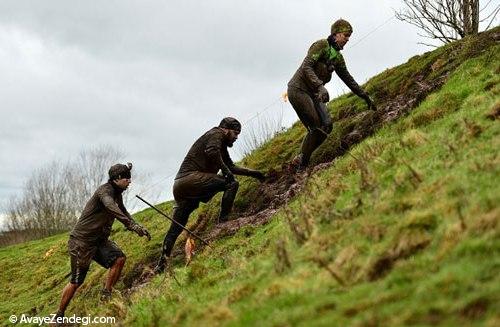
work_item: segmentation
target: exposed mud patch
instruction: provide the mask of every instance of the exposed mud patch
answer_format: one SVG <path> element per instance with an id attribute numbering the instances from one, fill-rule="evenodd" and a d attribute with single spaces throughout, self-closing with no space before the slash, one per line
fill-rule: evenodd
<path id="1" fill-rule="evenodd" d="M 333 132 L 323 145 L 328 151 L 319 148 L 312 162 L 318 164 L 302 173 L 295 173 L 295 167 L 290 163 L 286 163 L 278 170 L 268 172 L 269 178 L 265 183 L 259 185 L 258 193 L 258 199 L 242 212 L 234 214 L 239 218 L 217 225 L 213 225 L 213 218 L 206 214 L 200 214 L 197 220 L 191 227 L 196 233 L 211 241 L 234 234 L 243 227 L 265 225 L 278 210 L 301 191 L 307 180 L 308 176 L 330 166 L 335 158 L 343 155 L 353 146 L 361 142 L 380 128 L 408 114 L 422 102 L 427 96 L 441 87 L 446 81 L 450 73 L 462 61 L 455 59 L 456 63 L 449 64 L 439 58 L 400 86 L 399 94 L 390 93 L 382 88 L 377 91 L 377 111 L 368 111 L 344 110 L 337 116 L 334 128 L 340 128 L 340 133 L 333 138 Z M 417 236 L 413 235 L 397 241 L 395 245 L 385 252 L 369 267 L 368 280 L 375 280 L 382 277 L 391 270 L 396 261 L 406 258 L 423 249 L 431 242 L 430 238 L 422 235 Z M 149 258 L 144 262 L 137 265 L 125 279 L 125 284 L 130 292 L 141 287 L 151 279 L 155 259 Z M 475 45 L 470 47 L 465 57 L 475 57 L 485 48 L 487 43 L 498 42 L 500 33 L 484 33 Z M 173 252 L 174 263 L 183 255 L 185 237 L 180 237 Z M 366 231 L 373 239 L 378 240 L 385 236 L 383 230 Z M 499 111 L 497 103 L 489 114 L 488 119 L 497 120 Z M 464 310 L 473 314 L 477 311 L 473 305 L 470 310 Z M 459 52 L 464 49 L 455 49 L 451 55 Z M 463 47 L 460 42 L 457 47 Z"/>
<path id="2" fill-rule="evenodd" d="M 389 249 L 382 254 L 371 266 L 368 272 L 368 280 L 373 281 L 378 279 L 387 275 L 397 261 L 411 256 L 427 247 L 431 243 L 431 238 L 425 234 L 413 233 L 412 234 L 402 235 L 399 240 Z"/>
<path id="3" fill-rule="evenodd" d="M 204 215 L 200 215 L 197 220 L 191 227 L 195 233 L 200 235 L 209 242 L 235 234 L 244 226 L 259 226 L 267 224 L 273 215 L 284 205 L 301 191 L 309 176 L 331 166 L 334 158 L 346 152 L 350 147 L 361 142 L 381 126 L 391 122 L 408 113 L 420 103 L 425 97 L 443 84 L 448 74 L 440 76 L 432 81 L 424 81 L 426 75 L 422 74 L 416 78 L 414 85 L 406 93 L 382 102 L 376 112 L 361 112 L 355 116 L 356 122 L 347 134 L 343 135 L 340 142 L 340 148 L 335 157 L 328 158 L 328 161 L 320 163 L 300 173 L 296 173 L 296 167 L 291 163 L 285 163 L 280 170 L 273 170 L 268 172 L 268 180 L 264 183 L 260 184 L 258 192 L 260 200 L 250 205 L 244 212 L 237 213 L 238 218 L 224 223 L 215 225 L 211 224 L 211 217 Z M 404 250 L 394 249 L 386 253 L 374 263 L 368 275 L 371 281 L 381 277 L 391 270 L 394 262 L 401 258 L 406 257 L 425 247 L 430 240 L 414 243 Z M 145 262 L 138 264 L 133 269 L 124 279 L 128 294 L 140 288 L 154 276 L 153 269 L 155 262 L 155 258 L 150 258 Z M 180 237 L 174 250 L 172 256 L 175 260 L 182 256 L 185 237 Z M 344 119 L 353 119 L 352 115 Z"/>
<path id="4" fill-rule="evenodd" d="M 266 199 L 268 206 L 261 210 L 257 210 L 252 206 L 245 212 L 241 214 L 239 218 L 214 226 L 214 228 L 206 232 L 205 236 L 208 240 L 212 241 L 218 238 L 233 235 L 241 228 L 248 225 L 257 226 L 263 225 L 269 222 L 270 218 L 284 205 L 300 192 L 308 179 L 308 176 L 331 166 L 331 163 L 323 163 L 310 168 L 302 173 L 294 173 L 295 169 L 292 164 L 285 165 L 281 171 L 272 171 L 270 180 L 264 183 L 259 186 L 259 194 Z"/>
<path id="5" fill-rule="evenodd" d="M 460 310 L 460 314 L 461 316 L 470 320 L 473 320 L 481 318 L 486 312 L 490 304 L 488 300 L 484 298 L 479 298 L 469 303 Z"/>

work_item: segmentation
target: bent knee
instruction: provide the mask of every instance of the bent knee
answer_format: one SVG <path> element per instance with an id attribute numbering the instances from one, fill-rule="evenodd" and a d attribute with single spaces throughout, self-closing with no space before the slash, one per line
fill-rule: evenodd
<path id="1" fill-rule="evenodd" d="M 83 283 L 83 280 L 77 280 L 73 281 L 70 281 L 69 285 L 71 285 L 74 289 L 78 289 Z"/>
<path id="2" fill-rule="evenodd" d="M 227 189 L 236 189 L 236 191 L 239 187 L 239 183 L 236 179 L 232 181 L 227 185 Z"/>
<path id="3" fill-rule="evenodd" d="M 122 265 L 124 265 L 126 260 L 126 257 L 124 253 L 123 256 L 118 257 L 115 262 L 115 264 Z"/>
<path id="4" fill-rule="evenodd" d="M 78 285 L 77 287 L 81 285 L 84 281 L 86 277 L 89 267 L 76 267 L 72 269 L 70 283 L 74 285 Z"/>
<path id="5" fill-rule="evenodd" d="M 82 276 L 76 276 L 76 277 L 71 279 L 70 282 L 70 283 L 75 289 L 81 286 L 84 282 L 86 275 Z"/>

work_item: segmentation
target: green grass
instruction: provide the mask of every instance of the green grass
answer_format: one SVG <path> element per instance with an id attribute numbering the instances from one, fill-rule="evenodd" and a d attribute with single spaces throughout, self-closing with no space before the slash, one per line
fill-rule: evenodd
<path id="1" fill-rule="evenodd" d="M 373 127 L 367 139 L 340 154 L 337 144 L 351 129 L 366 126 L 372 117 L 361 115 L 363 103 L 348 94 L 328 104 L 336 122 L 334 131 L 315 158 L 316 162 L 335 157 L 332 166 L 311 176 L 304 190 L 262 227 L 245 227 L 234 236 L 220 239 L 198 253 L 188 268 L 178 261 L 174 270 L 180 285 L 170 277 L 156 276 L 151 282 L 128 297 L 115 294 L 112 302 L 103 306 L 97 297 L 107 271 L 93 264 L 86 281 L 67 310 L 71 313 L 116 316 L 124 325 L 145 326 L 245 326 L 420 325 L 498 325 L 500 321 L 500 156 L 499 120 L 488 120 L 485 115 L 499 105 L 500 48 L 483 34 L 414 58 L 404 65 L 389 70 L 367 82 L 369 90 L 378 90 L 379 102 L 387 101 L 414 88 L 412 78 L 423 72 L 429 82 L 444 72 L 448 75 L 443 86 L 428 96 L 408 115 L 392 123 Z M 1 272 L 0 321 L 7 326 L 10 314 L 32 313 L 45 314 L 55 311 L 69 265 L 66 234 L 0 249 Z M 153 240 L 148 243 L 126 231 L 117 223 L 112 237 L 128 255 L 125 272 L 116 289 L 124 291 L 137 274 L 133 268 L 157 256 L 168 224 L 150 209 L 134 215 L 152 231 Z M 304 133 L 303 126 L 297 124 L 244 159 L 243 164 L 262 169 L 278 169 L 295 155 Z M 244 179 L 235 209 L 243 210 L 260 198 L 255 181 Z M 215 216 L 218 204 L 216 200 L 198 210 L 198 214 Z M 290 224 L 306 235 L 305 241 L 299 241 Z M 46 259 L 45 252 L 55 249 Z M 162 204 L 166 211 L 172 204 Z"/>

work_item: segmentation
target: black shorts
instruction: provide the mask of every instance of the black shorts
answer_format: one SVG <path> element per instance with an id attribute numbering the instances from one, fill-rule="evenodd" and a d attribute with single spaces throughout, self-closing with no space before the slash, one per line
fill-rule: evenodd
<path id="1" fill-rule="evenodd" d="M 108 269 L 114 264 L 117 258 L 121 257 L 125 257 L 125 255 L 117 245 L 112 240 L 106 240 L 96 245 L 90 245 L 74 238 L 75 237 L 69 237 L 68 246 L 71 263 L 71 283 L 76 284 L 82 284 L 85 278 L 92 260 L 96 261 L 101 266 Z"/>

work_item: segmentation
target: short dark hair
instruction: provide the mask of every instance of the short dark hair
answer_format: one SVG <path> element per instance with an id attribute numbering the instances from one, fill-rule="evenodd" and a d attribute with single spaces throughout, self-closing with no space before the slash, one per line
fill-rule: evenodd
<path id="1" fill-rule="evenodd" d="M 127 163 L 127 165 L 121 164 L 116 164 L 111 167 L 108 172 L 109 178 L 111 180 L 126 178 L 130 179 L 131 175 L 132 163 Z"/>
<path id="2" fill-rule="evenodd" d="M 222 119 L 219 125 L 220 128 L 224 128 L 239 131 L 241 131 L 241 123 L 237 120 L 235 118 L 229 117 L 224 117 L 226 118 Z"/>

